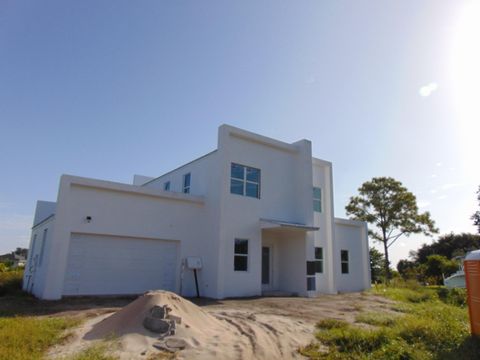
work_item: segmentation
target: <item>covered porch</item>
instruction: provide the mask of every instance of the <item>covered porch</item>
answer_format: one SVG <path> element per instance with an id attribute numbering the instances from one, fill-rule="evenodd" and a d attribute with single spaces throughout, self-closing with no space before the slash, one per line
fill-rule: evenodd
<path id="1" fill-rule="evenodd" d="M 262 240 L 261 253 L 261 273 L 262 295 L 267 296 L 307 296 L 307 260 L 309 260 L 308 252 L 309 232 L 318 231 L 319 227 L 308 226 L 304 224 L 268 219 L 260 219 Z"/>

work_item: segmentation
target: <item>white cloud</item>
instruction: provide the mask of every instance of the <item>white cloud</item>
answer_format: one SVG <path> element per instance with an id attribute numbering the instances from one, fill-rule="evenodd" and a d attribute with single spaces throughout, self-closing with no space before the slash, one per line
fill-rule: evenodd
<path id="1" fill-rule="evenodd" d="M 440 162 L 436 163 L 437 168 L 438 167 L 440 167 L 444 164 L 441 162 Z"/>
<path id="2" fill-rule="evenodd" d="M 433 178 L 437 178 L 437 174 L 433 174 L 429 177 Z"/>
<path id="3" fill-rule="evenodd" d="M 419 95 L 423 97 L 427 97 L 431 95 L 432 93 L 438 89 L 438 84 L 434 82 L 432 82 L 428 84 L 419 88 Z"/>
<path id="4" fill-rule="evenodd" d="M 317 81 L 315 77 L 312 76 L 312 77 L 307 78 L 305 81 L 306 84 L 313 84 L 317 82 L 315 81 Z"/>
<path id="5" fill-rule="evenodd" d="M 447 198 L 449 196 L 445 195 L 441 195 L 437 197 L 437 199 L 442 200 Z"/>

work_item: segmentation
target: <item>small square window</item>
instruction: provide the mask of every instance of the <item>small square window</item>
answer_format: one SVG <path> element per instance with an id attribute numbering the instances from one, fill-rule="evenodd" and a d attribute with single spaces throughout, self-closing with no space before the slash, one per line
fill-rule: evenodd
<path id="1" fill-rule="evenodd" d="M 307 266 L 307 275 L 315 275 L 315 261 L 308 261 L 306 262 Z"/>
<path id="2" fill-rule="evenodd" d="M 315 291 L 316 289 L 316 281 L 315 277 L 307 277 L 307 291 Z"/>
<path id="3" fill-rule="evenodd" d="M 232 178 L 231 181 L 230 192 L 233 194 L 243 195 L 243 181 L 237 180 Z"/>
<path id="4" fill-rule="evenodd" d="M 315 272 L 318 273 L 323 273 L 323 248 L 321 247 L 315 247 Z"/>
<path id="5" fill-rule="evenodd" d="M 239 180 L 243 181 L 244 179 L 244 166 L 238 164 L 232 163 L 231 166 L 231 178 L 239 179 Z"/>
<path id="6" fill-rule="evenodd" d="M 242 254 L 247 255 L 248 253 L 248 240 L 244 239 L 235 239 L 235 254 Z"/>
<path id="7" fill-rule="evenodd" d="M 248 269 L 248 257 L 246 256 L 235 256 L 234 261 L 234 270 L 237 271 L 247 271 Z"/>
<path id="8" fill-rule="evenodd" d="M 246 196 L 250 197 L 259 198 L 259 185 L 254 183 L 251 183 L 247 182 L 246 185 Z"/>
<path id="9" fill-rule="evenodd" d="M 164 191 L 170 191 L 170 181 L 168 181 L 164 183 Z"/>
<path id="10" fill-rule="evenodd" d="M 259 183 L 260 179 L 260 171 L 259 169 L 247 167 L 246 170 L 246 180 L 252 182 Z"/>

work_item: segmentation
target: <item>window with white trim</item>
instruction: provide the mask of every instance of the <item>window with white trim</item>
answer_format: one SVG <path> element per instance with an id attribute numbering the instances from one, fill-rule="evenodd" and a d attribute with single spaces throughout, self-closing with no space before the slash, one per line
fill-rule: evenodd
<path id="1" fill-rule="evenodd" d="M 349 272 L 349 251 L 347 250 L 341 250 L 341 273 L 344 274 L 348 274 Z"/>
<path id="2" fill-rule="evenodd" d="M 321 247 L 315 247 L 315 272 L 318 273 L 323 273 L 323 264 L 324 260 L 323 253 L 323 248 Z"/>
<path id="3" fill-rule="evenodd" d="M 248 271 L 248 239 L 235 239 L 234 250 L 234 271 Z"/>
<path id="4" fill-rule="evenodd" d="M 255 168 L 242 165 L 234 163 L 231 163 L 231 177 L 230 190 L 231 194 L 235 194 L 250 197 L 256 198 L 260 198 L 260 179 L 261 173 L 260 169 Z"/>
<path id="5" fill-rule="evenodd" d="M 190 193 L 191 175 L 191 173 L 186 173 L 188 174 L 183 175 L 183 193 Z"/>
<path id="6" fill-rule="evenodd" d="M 163 189 L 164 187 L 164 191 L 170 191 L 170 183 L 171 185 L 170 181 L 166 181 L 164 184 Z"/>
<path id="7" fill-rule="evenodd" d="M 313 187 L 313 210 L 316 212 L 322 212 L 322 193 L 321 188 L 317 187 Z"/>

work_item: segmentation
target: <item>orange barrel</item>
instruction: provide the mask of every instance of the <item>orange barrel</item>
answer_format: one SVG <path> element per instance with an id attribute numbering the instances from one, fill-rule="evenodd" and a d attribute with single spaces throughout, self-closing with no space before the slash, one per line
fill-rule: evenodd
<path id="1" fill-rule="evenodd" d="M 464 263 L 464 268 L 467 292 L 467 300 L 469 312 L 471 328 L 471 333 L 474 335 L 480 336 L 480 249 L 469 253 L 466 257 Z"/>

